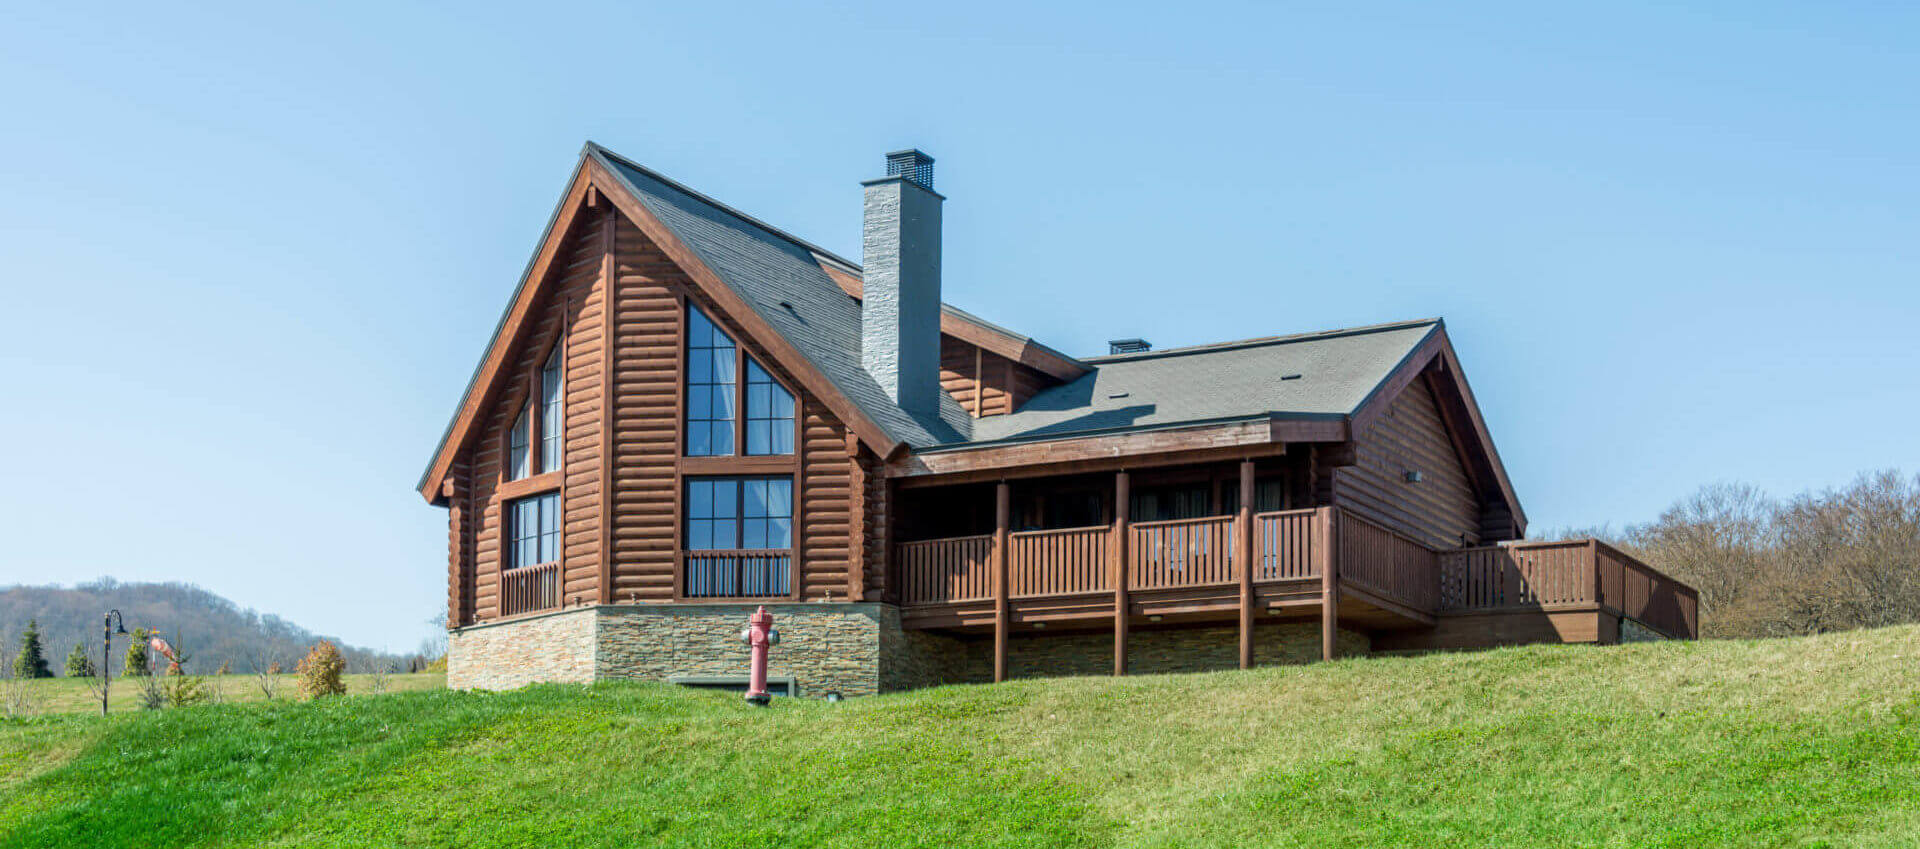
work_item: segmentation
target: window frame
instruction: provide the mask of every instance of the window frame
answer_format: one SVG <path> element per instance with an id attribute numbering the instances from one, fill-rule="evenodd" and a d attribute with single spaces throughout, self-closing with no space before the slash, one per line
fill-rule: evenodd
<path id="1" fill-rule="evenodd" d="M 557 564 L 564 558 L 564 524 L 561 494 L 556 488 L 503 500 L 501 518 L 501 563 L 503 572 Z M 518 550 L 523 539 L 533 539 L 536 555 L 549 535 L 552 539 L 552 558 L 528 563 L 519 562 Z M 520 505 L 532 504 L 538 507 L 535 532 L 530 536 L 521 536 Z M 551 499 L 551 531 L 545 530 L 549 513 L 546 504 Z"/>
<path id="2" fill-rule="evenodd" d="M 799 458 L 803 436 L 802 394 L 780 374 L 766 365 L 764 358 L 750 351 L 739 336 L 714 319 L 712 310 L 690 298 L 683 297 L 680 321 L 678 423 L 679 457 L 699 461 L 744 461 L 760 466 L 772 461 Z M 731 342 L 734 353 L 730 386 L 733 403 L 731 410 L 731 443 L 726 453 L 710 454 L 691 454 L 689 440 L 693 420 L 690 415 L 694 384 L 691 373 L 693 316 L 696 312 L 719 333 Z M 784 453 L 748 453 L 748 431 L 751 421 L 787 421 L 781 418 L 750 418 L 748 406 L 751 386 L 761 382 L 750 380 L 749 362 L 769 379 L 763 382 L 784 391 L 791 402 L 791 450 Z M 699 419 L 704 422 L 718 419 Z"/>
<path id="3" fill-rule="evenodd" d="M 544 487 L 564 469 L 566 456 L 564 419 L 566 414 L 568 327 L 564 325 L 558 334 L 543 347 L 525 374 L 525 385 L 511 397 L 514 403 L 506 405 L 510 415 L 500 434 L 500 458 L 497 485 L 502 486 L 519 485 L 515 488 Z M 548 363 L 557 363 L 558 411 L 555 417 L 561 423 L 556 462 L 548 469 L 544 458 L 546 406 L 544 402 L 545 374 Z M 525 472 L 520 472 L 513 462 L 515 430 L 521 420 L 527 421 Z M 527 492 L 516 492 L 515 497 Z"/>

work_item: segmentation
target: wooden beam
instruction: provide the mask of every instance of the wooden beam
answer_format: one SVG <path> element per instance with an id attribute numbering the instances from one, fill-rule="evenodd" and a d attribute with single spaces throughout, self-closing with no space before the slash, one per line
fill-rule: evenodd
<path id="1" fill-rule="evenodd" d="M 848 600 L 854 602 L 863 601 L 865 594 L 866 573 L 867 499 L 868 474 L 861 460 L 861 445 L 856 434 L 849 432 L 846 436 L 846 449 L 850 479 L 848 582 Z"/>
<path id="2" fill-rule="evenodd" d="M 1255 494 L 1255 462 L 1249 458 L 1241 461 L 1239 469 L 1239 496 L 1236 526 L 1238 531 L 1236 558 L 1239 584 L 1239 665 L 1243 670 L 1254 666 L 1254 544 L 1253 502 Z"/>
<path id="3" fill-rule="evenodd" d="M 1315 552 L 1322 578 L 1321 626 L 1322 660 L 1332 660 L 1338 657 L 1338 610 L 1339 594 L 1337 544 L 1337 507 L 1324 506 L 1315 509 Z"/>
<path id="4" fill-rule="evenodd" d="M 602 312 L 600 382 L 600 445 L 599 494 L 600 602 L 609 605 L 614 599 L 614 565 L 613 548 L 615 453 L 613 434 L 615 426 L 616 298 L 617 265 L 615 252 L 617 223 L 616 215 L 610 211 L 600 218 L 603 229 L 601 277 L 602 281 Z M 597 189 L 590 193 L 590 205 L 598 206 Z"/>
<path id="5" fill-rule="evenodd" d="M 989 446 L 959 450 L 915 453 L 888 467 L 887 474 L 918 485 L 917 478 L 943 476 L 939 484 L 1067 474 L 1198 462 L 1254 456 L 1277 456 L 1286 453 L 1286 443 L 1272 441 L 1270 423 L 1265 419 L 1252 420 L 1152 431 Z"/>
<path id="6" fill-rule="evenodd" d="M 1127 646 L 1129 634 L 1128 552 L 1127 548 L 1130 522 L 1130 485 L 1129 472 L 1123 469 L 1115 473 L 1115 517 L 1109 551 L 1110 567 L 1114 588 L 1114 676 L 1124 676 L 1127 672 Z"/>
<path id="7" fill-rule="evenodd" d="M 996 526 L 993 545 L 995 610 L 994 625 L 994 682 L 1004 681 L 1007 675 L 1008 645 L 1010 622 L 1009 594 L 1010 524 L 1010 485 L 1002 480 L 997 484 L 995 492 L 995 516 Z"/>

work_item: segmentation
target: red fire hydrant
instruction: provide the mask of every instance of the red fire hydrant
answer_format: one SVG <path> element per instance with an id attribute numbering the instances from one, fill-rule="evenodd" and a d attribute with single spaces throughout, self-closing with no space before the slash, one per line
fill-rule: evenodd
<path id="1" fill-rule="evenodd" d="M 761 706 L 768 705 L 770 698 L 767 688 L 768 649 L 779 642 L 778 632 L 772 628 L 773 617 L 762 605 L 750 617 L 749 626 L 742 633 L 742 639 L 750 646 L 750 685 L 745 697 L 748 702 Z"/>

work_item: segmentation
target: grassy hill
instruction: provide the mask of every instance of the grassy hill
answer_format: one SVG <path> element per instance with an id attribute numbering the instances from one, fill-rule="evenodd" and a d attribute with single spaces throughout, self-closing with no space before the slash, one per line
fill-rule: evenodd
<path id="1" fill-rule="evenodd" d="M 599 845 L 784 846 L 1920 846 L 1920 628 L 1904 627 L 1808 638 L 1599 648 L 1555 646 L 1198 675 L 1037 681 L 942 689 L 834 703 L 782 701 L 757 711 L 729 695 L 652 685 L 548 686 L 501 694 L 432 691 L 342 698 L 315 704 L 224 705 L 102 719 L 68 715 L 0 723 L 0 846 L 595 846 Z"/>

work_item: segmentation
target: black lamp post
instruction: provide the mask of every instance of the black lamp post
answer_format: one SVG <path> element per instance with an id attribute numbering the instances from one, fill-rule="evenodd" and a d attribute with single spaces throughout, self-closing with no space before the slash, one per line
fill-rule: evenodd
<path id="1" fill-rule="evenodd" d="M 102 694 L 101 709 L 102 717 L 108 713 L 108 693 L 111 675 L 111 639 L 115 634 L 126 635 L 123 616 L 116 608 L 105 613 L 103 628 L 103 661 L 101 666 L 102 684 L 101 688 Z M 114 625 L 118 622 L 117 631 Z"/>

